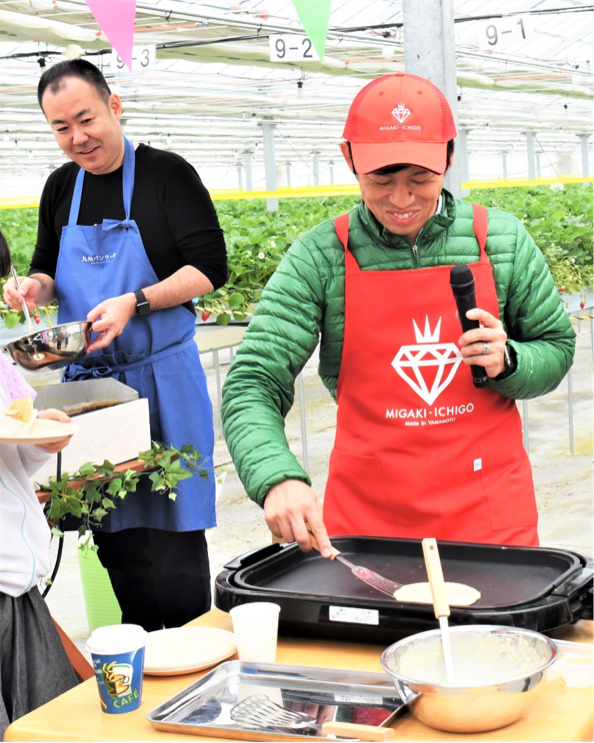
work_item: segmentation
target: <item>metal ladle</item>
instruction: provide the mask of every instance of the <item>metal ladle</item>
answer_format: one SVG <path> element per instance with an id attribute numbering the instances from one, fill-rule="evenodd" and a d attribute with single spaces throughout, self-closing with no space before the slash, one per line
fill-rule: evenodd
<path id="1" fill-rule="evenodd" d="M 31 334 L 35 332 L 31 319 L 28 307 L 27 308 L 26 300 L 22 297 L 22 308 Z M 11 264 L 11 271 L 17 290 L 20 288 L 18 279 L 18 275 L 16 269 Z"/>
<path id="2" fill-rule="evenodd" d="M 447 597 L 442 567 L 435 538 L 427 538 L 422 540 L 422 547 L 432 595 L 435 615 L 439 622 L 447 680 L 449 685 L 455 684 L 455 680 L 448 622 L 447 618 L 450 614 L 450 609 Z"/>

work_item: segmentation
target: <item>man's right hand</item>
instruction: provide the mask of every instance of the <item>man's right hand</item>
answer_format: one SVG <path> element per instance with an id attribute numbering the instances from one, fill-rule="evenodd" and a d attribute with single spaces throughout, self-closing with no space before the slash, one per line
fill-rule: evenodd
<path id="1" fill-rule="evenodd" d="M 272 533 L 288 542 L 297 541 L 301 549 L 306 552 L 310 551 L 313 547 L 310 532 L 314 535 L 321 553 L 323 557 L 331 558 L 331 544 L 323 522 L 321 505 L 313 490 L 305 482 L 298 480 L 287 480 L 272 487 L 266 496 L 264 503 L 264 513 L 267 524 Z"/>
<path id="2" fill-rule="evenodd" d="M 37 279 L 30 277 L 19 277 L 19 289 L 17 289 L 13 278 L 8 279 L 4 285 L 3 294 L 4 300 L 7 305 L 13 309 L 18 310 L 22 310 L 22 302 L 23 298 L 26 300 L 27 306 L 31 311 L 37 309 L 39 296 L 42 289 L 42 283 Z"/>

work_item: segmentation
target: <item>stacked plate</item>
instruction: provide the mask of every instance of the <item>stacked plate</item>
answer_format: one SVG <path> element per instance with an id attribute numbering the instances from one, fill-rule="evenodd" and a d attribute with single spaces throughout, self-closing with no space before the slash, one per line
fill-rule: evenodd
<path id="1" fill-rule="evenodd" d="M 194 672 L 209 667 L 225 660 L 236 652 L 236 643 L 234 633 L 216 628 L 187 626 L 187 627 L 166 629 L 148 633 L 145 655 L 145 674 L 162 676 L 177 675 Z"/>
<path id="2" fill-rule="evenodd" d="M 26 425 L 19 421 L 14 421 L 5 416 L 0 416 L 0 444 L 9 444 L 13 445 L 24 444 L 46 444 L 60 440 L 75 433 L 79 428 L 74 424 L 48 419 L 36 419 L 31 426 Z"/>

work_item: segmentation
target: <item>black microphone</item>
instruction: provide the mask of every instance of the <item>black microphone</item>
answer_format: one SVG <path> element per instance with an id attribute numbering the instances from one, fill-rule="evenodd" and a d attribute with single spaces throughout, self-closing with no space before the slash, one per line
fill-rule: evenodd
<path id="1" fill-rule="evenodd" d="M 461 264 L 452 266 L 450 274 L 450 285 L 452 289 L 456 303 L 462 328 L 464 332 L 480 327 L 480 323 L 476 320 L 471 320 L 466 317 L 467 311 L 477 308 L 474 277 L 471 270 L 467 264 Z M 475 387 L 485 387 L 488 383 L 488 377 L 485 368 L 474 364 L 470 366 L 472 373 Z"/>

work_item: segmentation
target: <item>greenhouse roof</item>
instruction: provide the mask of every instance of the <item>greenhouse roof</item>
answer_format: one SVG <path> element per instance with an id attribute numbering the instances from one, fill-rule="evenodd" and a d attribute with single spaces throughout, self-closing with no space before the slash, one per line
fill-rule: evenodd
<path id="1" fill-rule="evenodd" d="M 8 172 L 43 171 L 56 165 L 56 143 L 37 105 L 36 88 L 42 66 L 82 53 L 103 69 L 108 81 L 124 102 L 126 131 L 132 139 L 176 150 L 195 163 L 236 163 L 248 152 L 261 159 L 262 135 L 258 122 L 270 117 L 275 123 L 276 158 L 280 162 L 309 157 L 314 149 L 326 161 L 339 158 L 338 145 L 349 105 L 357 92 L 370 78 L 404 69 L 402 0 L 333 0 L 324 61 L 270 62 L 270 35 L 285 33 L 304 34 L 291 0 L 213 0 L 204 3 L 175 0 L 137 1 L 135 44 L 156 45 L 156 65 L 148 71 L 131 73 L 113 66 L 110 45 L 83 0 L 0 0 L 0 168 Z M 593 4 L 577 0 L 454 0 L 459 126 L 467 130 L 469 151 L 484 153 L 525 151 L 525 131 L 535 132 L 538 151 L 575 147 L 579 136 L 591 132 Z M 503 47 L 490 45 L 495 33 L 511 35 Z"/>

